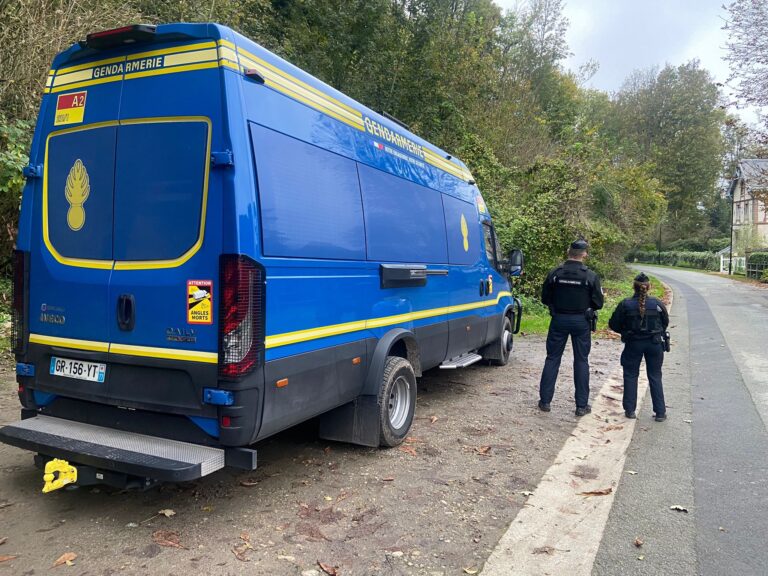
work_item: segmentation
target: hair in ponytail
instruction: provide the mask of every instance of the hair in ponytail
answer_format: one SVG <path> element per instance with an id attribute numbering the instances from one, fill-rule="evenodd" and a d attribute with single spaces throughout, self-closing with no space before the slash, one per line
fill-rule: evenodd
<path id="1" fill-rule="evenodd" d="M 637 277 L 634 281 L 633 288 L 634 286 L 635 295 L 638 296 L 638 307 L 641 318 L 644 318 L 646 310 L 646 302 L 647 296 L 650 286 L 650 281 L 642 274 L 643 278 Z"/>

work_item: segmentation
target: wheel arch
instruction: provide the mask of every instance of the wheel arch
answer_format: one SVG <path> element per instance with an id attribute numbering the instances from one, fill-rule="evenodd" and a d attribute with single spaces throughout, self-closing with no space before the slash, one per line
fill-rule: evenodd
<path id="1" fill-rule="evenodd" d="M 420 358 L 420 350 L 416 336 L 410 331 L 403 328 L 396 328 L 388 332 L 379 339 L 372 355 L 362 394 L 377 395 L 386 362 L 387 356 L 398 356 L 407 359 L 410 363 L 416 376 L 420 377 L 422 373 Z"/>

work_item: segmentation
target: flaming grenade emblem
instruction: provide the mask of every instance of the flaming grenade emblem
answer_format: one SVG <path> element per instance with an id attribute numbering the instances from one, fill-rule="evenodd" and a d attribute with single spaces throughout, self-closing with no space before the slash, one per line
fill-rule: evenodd
<path id="1" fill-rule="evenodd" d="M 460 222 L 462 237 L 463 235 L 463 247 L 465 252 L 468 252 L 469 248 L 469 237 L 468 239 L 469 232 L 467 222 L 465 217 L 462 213 Z"/>
<path id="2" fill-rule="evenodd" d="M 70 206 L 67 213 L 67 222 L 70 228 L 74 231 L 78 231 L 84 226 L 86 215 L 83 206 L 89 195 L 90 191 L 89 176 L 85 167 L 80 159 L 77 158 L 67 177 L 65 189 L 65 195 Z"/>

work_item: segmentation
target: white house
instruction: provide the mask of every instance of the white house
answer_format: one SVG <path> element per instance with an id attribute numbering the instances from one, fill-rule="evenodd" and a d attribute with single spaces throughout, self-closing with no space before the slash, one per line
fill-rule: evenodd
<path id="1" fill-rule="evenodd" d="M 746 248 L 750 249 L 768 247 L 768 213 L 765 202 L 768 198 L 768 159 L 743 159 L 739 163 L 728 193 L 733 199 L 733 216 L 734 244 L 737 250 Z"/>

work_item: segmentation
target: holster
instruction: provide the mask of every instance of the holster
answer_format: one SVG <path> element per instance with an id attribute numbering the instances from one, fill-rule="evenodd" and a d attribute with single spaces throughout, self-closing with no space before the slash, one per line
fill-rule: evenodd
<path id="1" fill-rule="evenodd" d="M 597 326 L 598 315 L 597 311 L 590 308 L 585 311 L 585 316 L 587 320 L 588 320 L 590 324 L 590 328 L 592 332 L 596 332 Z"/>

